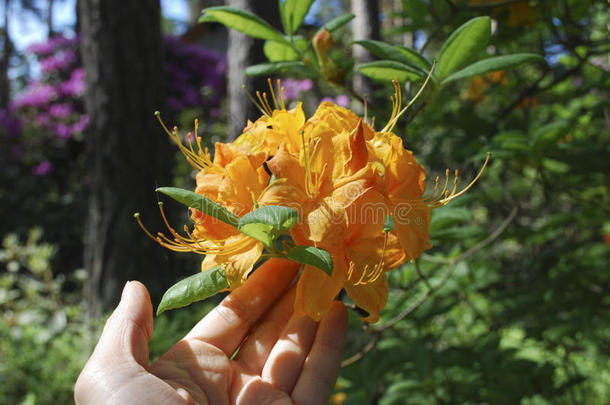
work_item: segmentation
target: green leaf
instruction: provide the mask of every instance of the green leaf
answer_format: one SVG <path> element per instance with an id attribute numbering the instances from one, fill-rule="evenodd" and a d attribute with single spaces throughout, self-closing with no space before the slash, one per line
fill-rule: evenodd
<path id="1" fill-rule="evenodd" d="M 326 29 L 331 32 L 332 32 L 342 27 L 348 23 L 353 19 L 356 18 L 354 14 L 349 13 L 349 14 L 342 15 L 334 18 L 325 23 L 321 29 Z"/>
<path id="2" fill-rule="evenodd" d="M 402 46 L 395 46 L 395 48 L 414 64 L 422 68 L 427 74 L 432 67 L 432 63 L 422 55 L 414 49 Z"/>
<path id="3" fill-rule="evenodd" d="M 191 303 L 203 300 L 230 287 L 222 267 L 218 266 L 191 276 L 178 282 L 168 289 L 163 296 L 156 312 L 157 316 L 165 311 L 190 305 Z"/>
<path id="4" fill-rule="evenodd" d="M 357 67 L 361 73 L 373 79 L 383 81 L 390 81 L 397 78 L 401 83 L 408 81 L 414 81 L 422 77 L 422 72 L 411 67 L 395 61 L 384 60 L 382 61 L 376 61 L 362 64 Z"/>
<path id="5" fill-rule="evenodd" d="M 166 195 L 186 206 L 197 209 L 202 212 L 232 226 L 237 227 L 239 221 L 239 217 L 217 203 L 205 196 L 195 193 L 191 191 L 173 187 L 161 187 L 156 189 L 156 191 Z"/>
<path id="6" fill-rule="evenodd" d="M 217 22 L 243 33 L 251 37 L 275 41 L 284 43 L 288 43 L 281 33 L 264 20 L 257 16 L 246 11 L 235 8 L 223 6 L 205 8 L 198 22 Z"/>
<path id="7" fill-rule="evenodd" d="M 254 210 L 241 217 L 237 226 L 240 232 L 260 241 L 267 247 L 271 247 L 274 241 L 280 234 L 288 232 L 298 221 L 298 212 L 294 209 L 282 206 L 268 205 Z"/>
<path id="8" fill-rule="evenodd" d="M 438 67 L 438 77 L 443 78 L 463 67 L 475 59 L 478 54 L 486 48 L 490 38 L 491 32 L 491 22 L 489 17 L 478 17 L 468 21 L 453 32 L 443 45 L 440 52 Z"/>
<path id="9" fill-rule="evenodd" d="M 436 233 L 442 232 L 461 224 L 472 221 L 473 217 L 471 211 L 464 208 L 454 207 L 444 207 L 441 209 L 433 210 L 429 231 L 431 235 L 436 236 Z"/>
<path id="10" fill-rule="evenodd" d="M 385 219 L 384 224 L 383 231 L 386 232 L 390 232 L 394 230 L 395 229 L 395 225 L 394 220 L 392 216 L 388 214 Z"/>
<path id="11" fill-rule="evenodd" d="M 298 222 L 299 216 L 297 210 L 289 207 L 274 205 L 267 205 L 254 210 L 241 217 L 239 221 L 238 228 L 246 224 L 254 223 L 269 224 L 275 229 L 281 232 L 289 231 Z"/>
<path id="12" fill-rule="evenodd" d="M 290 19 L 286 9 L 286 4 L 285 0 L 278 0 L 278 4 L 279 12 L 283 28 L 284 28 L 284 32 L 289 35 L 293 34 L 292 33 L 290 23 Z"/>
<path id="13" fill-rule="evenodd" d="M 407 57 L 403 51 L 396 48 L 396 47 L 380 41 L 370 40 L 362 40 L 360 41 L 353 42 L 363 47 L 376 56 L 383 59 L 387 59 L 395 61 L 411 67 L 415 70 L 422 72 L 422 76 L 428 72 L 421 67 L 420 63 L 414 63 L 412 58 Z"/>
<path id="14" fill-rule="evenodd" d="M 332 257 L 327 251 L 311 246 L 295 246 L 287 252 L 287 258 L 299 263 L 312 265 L 320 269 L 330 276 L 332 275 L 333 265 Z"/>
<path id="15" fill-rule="evenodd" d="M 513 68 L 523 64 L 535 61 L 542 61 L 545 59 L 541 56 L 536 54 L 525 53 L 498 56 L 478 61 L 450 75 L 443 80 L 443 83 L 447 83 L 456 80 L 468 78 L 492 72 Z"/>
<path id="16" fill-rule="evenodd" d="M 272 247 L 274 240 L 278 237 L 279 233 L 274 227 L 268 224 L 258 223 L 249 223 L 239 227 L 239 231 L 244 234 L 261 242 L 267 247 Z"/>
<path id="17" fill-rule="evenodd" d="M 299 55 L 291 46 L 273 41 L 266 41 L 263 49 L 266 56 L 270 62 L 292 61 L 296 61 L 300 59 Z M 293 39 L 296 47 L 303 52 L 307 50 L 309 43 L 308 41 L 301 37 L 294 37 Z"/>
<path id="18" fill-rule="evenodd" d="M 314 0 L 286 0 L 284 7 L 286 16 L 289 23 L 289 27 L 284 26 L 286 33 L 291 34 L 297 31 L 301 25 L 305 18 Z"/>
<path id="19" fill-rule="evenodd" d="M 307 75 L 309 71 L 304 63 L 297 61 L 291 61 L 289 62 L 275 62 L 259 64 L 250 66 L 245 69 L 245 75 L 248 76 L 270 75 L 272 74 L 283 73 L 300 74 Z"/>

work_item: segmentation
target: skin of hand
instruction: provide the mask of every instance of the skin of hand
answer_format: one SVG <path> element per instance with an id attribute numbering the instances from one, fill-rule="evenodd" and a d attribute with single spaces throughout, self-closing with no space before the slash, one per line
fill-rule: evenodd
<path id="1" fill-rule="evenodd" d="M 298 316 L 293 313 L 295 290 L 291 284 L 299 269 L 299 264 L 273 258 L 256 270 L 243 286 L 235 290 L 155 363 L 149 364 L 148 344 L 153 331 L 153 311 L 149 295 L 144 285 L 136 281 L 126 283 L 119 304 L 107 322 L 95 349 L 75 384 L 75 401 L 77 405 L 120 404 L 327 404 L 339 371 L 347 327 L 347 311 L 342 303 L 335 302 L 328 314 L 318 323 L 305 316 Z M 238 347 L 238 353 L 231 359 Z"/>

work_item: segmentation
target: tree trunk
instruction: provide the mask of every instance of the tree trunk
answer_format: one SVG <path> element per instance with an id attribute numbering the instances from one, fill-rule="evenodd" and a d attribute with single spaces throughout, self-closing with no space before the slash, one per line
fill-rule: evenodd
<path id="1" fill-rule="evenodd" d="M 8 69 L 10 61 L 11 48 L 10 37 L 8 28 L 10 0 L 4 0 L 4 23 L 2 35 L 3 37 L 3 53 L 2 58 L 0 61 L 0 108 L 6 108 L 10 98 L 10 88 L 8 76 Z"/>
<path id="2" fill-rule="evenodd" d="M 379 1 L 375 0 L 351 0 L 351 10 L 355 17 L 352 24 L 353 36 L 354 41 L 367 39 L 378 40 L 380 39 Z M 372 98 L 373 86 L 370 79 L 361 74 L 355 74 L 353 81 L 353 86 L 355 91 L 366 98 L 371 102 Z M 356 63 L 364 63 L 372 60 L 371 56 L 367 50 L 359 46 L 355 46 L 353 51 Z"/>
<path id="3" fill-rule="evenodd" d="M 229 113 L 228 120 L 229 140 L 235 139 L 242 131 L 248 119 L 255 121 L 261 114 L 244 92 L 243 85 L 253 94 L 257 91 L 265 91 L 267 84 L 267 77 L 250 78 L 245 76 L 244 72 L 247 67 L 254 64 L 261 63 L 266 60 L 263 53 L 263 47 L 264 41 L 254 39 L 234 30 L 229 30 L 228 53 L 228 70 L 227 91 L 229 99 Z M 229 0 L 228 4 L 232 7 L 243 9 L 252 12 L 265 20 L 278 29 L 281 23 L 277 3 L 271 3 L 267 0 Z"/>
<path id="4" fill-rule="evenodd" d="M 89 191 L 84 260 L 88 275 L 86 287 L 89 315 L 97 315 L 102 310 L 114 305 L 126 280 L 139 279 L 154 289 L 160 279 L 167 277 L 167 252 L 145 236 L 132 217 L 135 212 L 140 211 L 144 220 L 154 229 L 161 229 L 154 190 L 157 186 L 169 184 L 171 163 L 174 150 L 162 132 L 153 114 L 154 110 L 162 110 L 165 93 L 164 61 L 160 28 L 160 0 L 127 1 L 123 0 L 80 0 L 81 49 L 86 78 L 85 106 L 90 120 L 86 141 Z"/>
<path id="5" fill-rule="evenodd" d="M 48 0 L 46 19 L 47 29 L 47 38 L 49 38 L 55 35 L 55 33 L 53 27 L 53 9 L 54 1 L 52 0 Z"/>

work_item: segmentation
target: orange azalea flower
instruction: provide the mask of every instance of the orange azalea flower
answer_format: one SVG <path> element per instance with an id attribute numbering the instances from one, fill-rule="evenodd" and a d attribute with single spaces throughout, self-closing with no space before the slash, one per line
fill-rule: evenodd
<path id="1" fill-rule="evenodd" d="M 291 111 L 285 109 L 281 87 L 276 98 L 271 85 L 273 109 L 265 94 L 256 93 L 263 116 L 255 122 L 249 122 L 241 136 L 231 144 L 216 143 L 213 161 L 207 151 L 200 148 L 200 139 L 196 137 L 198 151 L 181 143 L 176 129 L 169 133 L 198 173 L 196 193 L 206 196 L 240 217 L 259 206 L 276 205 L 291 207 L 298 211 L 300 220 L 289 232 L 295 244 L 313 246 L 326 250 L 332 257 L 334 265 L 331 276 L 311 265 L 305 265 L 297 284 L 295 311 L 320 321 L 342 288 L 356 304 L 368 312 L 367 322 L 376 322 L 388 299 L 388 285 L 385 272 L 396 268 L 408 259 L 415 259 L 430 246 L 429 229 L 431 209 L 442 206 L 468 189 L 456 194 L 457 172 L 453 186 L 449 188 L 449 172 L 440 193 L 438 177 L 431 197 L 424 197 L 426 174 L 411 153 L 403 147 L 402 140 L 391 132 L 399 117 L 409 107 L 401 108 L 400 86 L 396 83 L 392 117 L 386 127 L 378 131 L 351 111 L 328 102 L 322 103 L 307 122 L 300 103 Z M 186 238 L 169 227 L 173 240 L 161 234 L 153 238 L 169 249 L 207 254 L 201 266 L 204 271 L 220 264 L 224 267 L 231 289 L 241 285 L 263 252 L 262 243 L 241 233 L 235 228 L 194 209 L 191 215 L 195 225 L 191 233 L 185 226 Z M 388 216 L 393 218 L 394 229 L 384 228 Z"/>
<path id="2" fill-rule="evenodd" d="M 161 121 L 165 130 L 176 143 L 194 169 L 198 170 L 196 193 L 206 196 L 238 216 L 242 216 L 254 209 L 257 200 L 269 181 L 269 176 L 262 165 L 266 157 L 264 152 L 243 153 L 243 149 L 231 144 L 216 143 L 213 161 L 208 150 L 201 148 L 201 139 L 196 136 L 197 152 L 193 147 L 191 134 L 188 135 L 189 147 L 182 144 L 176 127 L 171 133 Z M 162 245 L 174 251 L 193 252 L 207 255 L 202 263 L 202 271 L 222 265 L 231 289 L 238 288 L 244 281 L 263 251 L 262 243 L 241 233 L 235 228 L 196 209 L 191 209 L 191 217 L 195 224 L 192 232 L 185 226 L 184 230 L 187 236 L 183 236 L 174 230 L 166 220 L 166 224 L 173 238 L 168 237 L 161 233 L 154 237 L 140 224 L 149 235 Z M 197 120 L 194 127 L 197 134 Z M 161 207 L 162 216 L 165 216 Z"/>
<path id="3" fill-rule="evenodd" d="M 375 322 L 387 301 L 388 287 L 385 272 L 397 267 L 409 258 L 416 259 L 430 244 L 428 232 L 431 209 L 447 203 L 455 194 L 457 182 L 452 191 L 448 191 L 448 178 L 438 198 L 424 199 L 425 171 L 415 160 L 411 152 L 404 149 L 402 142 L 391 130 L 400 113 L 400 91 L 398 86 L 391 125 L 378 132 L 351 111 L 328 102 L 322 103 L 314 115 L 299 128 L 301 147 L 296 149 L 293 131 L 287 142 L 277 142 L 273 117 L 280 116 L 276 111 L 269 111 L 261 120 L 265 126 L 258 126 L 258 121 L 248 127 L 243 136 L 254 150 L 263 150 L 271 157 L 266 163 L 275 180 L 263 191 L 258 204 L 288 206 L 298 210 L 301 220 L 291 231 L 292 238 L 298 245 L 313 245 L 329 252 L 333 256 L 334 268 L 331 276 L 312 266 L 306 265 L 297 285 L 296 310 L 318 320 L 327 312 L 338 293 L 344 288 L 355 303 L 369 313 L 365 320 Z M 384 232 L 383 227 L 388 214 L 395 219 L 395 230 Z M 293 120 L 291 128 L 296 128 L 296 117 L 302 117 L 299 104 L 291 113 Z M 269 137 L 258 142 L 251 140 L 259 136 Z M 243 144 L 240 137 L 235 143 Z"/>

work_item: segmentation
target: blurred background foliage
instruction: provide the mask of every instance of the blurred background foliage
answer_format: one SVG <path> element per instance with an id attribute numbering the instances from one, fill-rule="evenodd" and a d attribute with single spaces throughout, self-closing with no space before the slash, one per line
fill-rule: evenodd
<path id="1" fill-rule="evenodd" d="M 309 40 L 325 22 L 350 12 L 361 1 L 373 7 L 380 31 L 367 37 L 415 50 L 431 61 L 438 59 L 443 43 L 458 27 L 475 17 L 491 16 L 491 38 L 474 60 L 517 53 L 540 54 L 545 60 L 444 83 L 431 83 L 394 129 L 428 172 L 429 187 L 437 174 L 444 181 L 445 168 L 459 169 L 462 185 L 475 175 L 487 152 L 493 153 L 489 167 L 474 188 L 448 206 L 434 211 L 431 232 L 434 247 L 417 260 L 389 273 L 391 296 L 378 324 L 363 326 L 356 311 L 351 311 L 346 361 L 331 402 L 335 404 L 610 404 L 610 144 L 610 46 L 608 4 L 606 0 L 428 0 L 338 1 L 315 1 L 298 34 Z M 3 27 L 3 63 L 10 72 L 8 98 L 0 111 L 0 215 L 0 403 L 46 404 L 71 402 L 73 383 L 87 358 L 105 317 L 90 319 L 84 306 L 83 219 L 87 214 L 87 160 L 84 153 L 88 119 L 83 102 L 84 82 L 76 28 L 48 24 L 48 2 L 6 1 L 13 22 L 24 13 L 35 16 L 51 35 L 43 42 L 21 50 Z M 173 6 L 163 5 L 164 17 L 168 120 L 188 130 L 198 116 L 207 146 L 226 139 L 231 121 L 246 119 L 229 115 L 226 93 L 226 30 L 215 23 L 196 24 L 202 8 L 222 2 L 183 0 L 183 18 L 168 17 Z M 333 31 L 328 55 L 334 66 L 332 72 L 289 69 L 267 73 L 282 78 L 289 104 L 302 99 L 309 115 L 323 98 L 364 113 L 359 97 L 366 95 L 379 127 L 384 125 L 390 110 L 391 77 L 380 81 L 362 80 L 359 65 L 381 59 L 378 54 L 352 57 L 359 28 L 353 21 Z M 215 304 L 214 299 L 156 318 L 150 358 L 157 358 Z M 174 170 L 174 185 L 190 189 L 194 183 L 190 168 L 177 158 Z M 426 76 L 416 75 L 402 83 L 407 100 L 415 94 Z M 174 264 L 188 275 L 198 269 L 197 256 Z"/>

